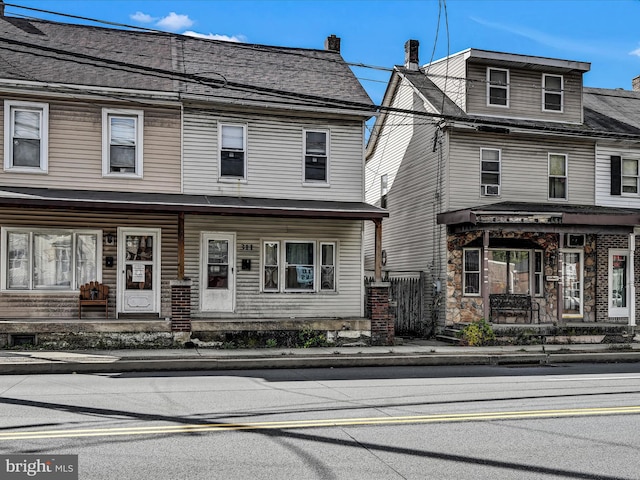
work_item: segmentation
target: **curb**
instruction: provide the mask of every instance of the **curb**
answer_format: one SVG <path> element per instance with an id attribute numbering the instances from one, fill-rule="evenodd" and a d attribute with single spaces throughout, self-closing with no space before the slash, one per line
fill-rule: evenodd
<path id="1" fill-rule="evenodd" d="M 338 368 L 361 367 L 406 366 L 513 365 L 546 365 L 556 363 L 574 363 L 578 362 L 595 363 L 640 362 L 640 352 L 564 353 L 536 353 L 500 354 L 496 353 L 451 355 L 447 354 L 363 355 L 332 355 L 273 357 L 199 358 L 188 358 L 120 359 L 110 362 L 63 362 L 59 361 L 24 363 L 3 363 L 1 374 L 74 374 L 177 371 L 277 369 L 290 368 Z"/>

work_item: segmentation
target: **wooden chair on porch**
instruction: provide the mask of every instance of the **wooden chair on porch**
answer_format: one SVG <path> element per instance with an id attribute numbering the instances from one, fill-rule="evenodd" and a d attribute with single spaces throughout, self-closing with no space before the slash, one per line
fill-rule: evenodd
<path id="1" fill-rule="evenodd" d="M 96 281 L 92 281 L 81 286 L 80 290 L 78 310 L 78 317 L 80 320 L 82 313 L 82 306 L 103 306 L 104 304 L 106 318 L 108 319 L 108 299 L 109 287 Z"/>

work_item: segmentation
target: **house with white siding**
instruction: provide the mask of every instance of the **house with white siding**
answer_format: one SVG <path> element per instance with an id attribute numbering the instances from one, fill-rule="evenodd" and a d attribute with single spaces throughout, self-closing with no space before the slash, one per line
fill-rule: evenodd
<path id="1" fill-rule="evenodd" d="M 428 279 L 424 294 L 428 305 L 425 323 L 434 319 L 438 330 L 482 319 L 497 324 L 535 326 L 635 326 L 637 258 L 634 241 L 640 225 L 638 170 L 640 139 L 639 92 L 584 88 L 582 79 L 590 63 L 475 49 L 469 49 L 422 66 L 418 62 L 418 42 L 411 39 L 405 46 L 405 64 L 394 68 L 366 153 L 366 202 L 386 208 L 391 216 L 385 220 L 382 242 L 385 276 L 423 273 Z M 367 236 L 367 268 L 373 267 L 373 247 Z"/>
<path id="2" fill-rule="evenodd" d="M 239 332 L 270 333 L 305 329 L 370 335 L 371 323 L 364 313 L 364 225 L 371 222 L 378 234 L 387 211 L 364 203 L 364 123 L 375 112 L 371 101 L 340 55 L 340 38 L 328 37 L 323 50 L 289 48 L 216 41 L 163 33 L 141 32 L 0 16 L 0 146 L 3 168 L 0 172 L 0 345 L 28 342 L 89 346 L 97 343 L 118 345 L 144 337 L 163 345 L 183 341 L 228 339 Z M 78 320 L 79 286 L 95 280 L 110 287 L 107 311 L 85 307 Z"/>

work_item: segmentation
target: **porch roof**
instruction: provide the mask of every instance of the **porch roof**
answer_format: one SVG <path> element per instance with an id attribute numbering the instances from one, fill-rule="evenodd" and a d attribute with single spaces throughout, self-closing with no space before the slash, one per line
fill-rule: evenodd
<path id="1" fill-rule="evenodd" d="M 640 210 L 623 208 L 585 205 L 579 205 L 512 202 L 502 202 L 493 204 L 473 207 L 437 214 L 437 223 L 446 225 L 479 224 L 544 224 L 567 225 L 640 226 Z"/>
<path id="2" fill-rule="evenodd" d="M 239 215 L 265 217 L 329 218 L 336 219 L 369 220 L 388 218 L 388 211 L 362 202 L 342 202 L 311 200 L 281 199 L 155 193 L 142 193 L 111 191 L 74 190 L 0 186 L 0 207 L 25 207 L 62 208 L 78 210 L 97 210 L 143 212 L 210 214 L 221 215 Z"/>

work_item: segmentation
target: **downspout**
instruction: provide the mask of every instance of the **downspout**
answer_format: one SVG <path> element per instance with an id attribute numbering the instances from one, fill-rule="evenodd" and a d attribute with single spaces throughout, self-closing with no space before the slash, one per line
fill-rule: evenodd
<path id="1" fill-rule="evenodd" d="M 629 326 L 636 326 L 636 318 L 635 314 L 636 310 L 635 282 L 634 261 L 636 244 L 635 227 L 633 232 L 629 234 L 629 274 L 630 278 L 629 285 L 629 323 L 628 321 Z"/>
<path id="2" fill-rule="evenodd" d="M 483 233 L 483 283 L 482 287 L 483 309 L 484 319 L 489 322 L 491 319 L 489 318 L 490 314 L 489 293 L 489 230 L 485 230 Z"/>
<path id="3" fill-rule="evenodd" d="M 559 279 L 557 289 L 557 320 L 558 322 L 562 321 L 563 301 L 564 280 L 563 273 L 563 255 L 562 250 L 564 247 L 564 237 L 563 233 L 558 233 L 558 240 L 557 263 L 557 272 Z"/>

